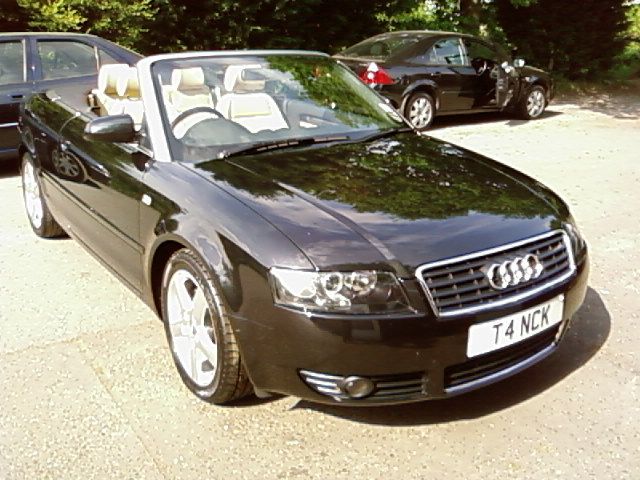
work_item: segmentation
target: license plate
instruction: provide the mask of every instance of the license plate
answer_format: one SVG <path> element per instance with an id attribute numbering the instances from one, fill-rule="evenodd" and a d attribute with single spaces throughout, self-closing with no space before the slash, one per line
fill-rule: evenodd
<path id="1" fill-rule="evenodd" d="M 500 349 L 517 343 L 531 337 L 560 323 L 563 317 L 564 295 L 560 295 L 552 300 L 520 312 L 479 324 L 472 325 L 469 329 L 467 352 L 469 358 Z"/>

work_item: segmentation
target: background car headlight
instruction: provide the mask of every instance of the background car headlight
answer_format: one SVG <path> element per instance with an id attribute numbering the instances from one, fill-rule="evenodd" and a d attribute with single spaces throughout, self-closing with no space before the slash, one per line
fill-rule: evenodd
<path id="1" fill-rule="evenodd" d="M 385 313 L 411 311 L 404 291 L 394 274 L 388 272 L 366 271 L 338 272 L 317 272 L 275 268 L 271 268 L 271 280 L 275 304 L 311 311 L 349 313 Z"/>

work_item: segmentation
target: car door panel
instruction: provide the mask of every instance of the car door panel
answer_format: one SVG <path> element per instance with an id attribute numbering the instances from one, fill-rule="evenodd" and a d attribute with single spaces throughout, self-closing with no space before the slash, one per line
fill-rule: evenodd
<path id="1" fill-rule="evenodd" d="M 140 201 L 144 189 L 142 181 L 144 173 L 136 165 L 136 157 L 142 154 L 135 148 L 128 145 L 91 141 L 84 138 L 84 128 L 91 117 L 81 114 L 69 121 L 61 131 L 61 143 L 52 158 L 53 170 L 51 174 L 83 213 L 82 218 L 75 221 L 76 233 L 98 256 L 114 266 L 134 289 L 139 290 L 141 286 L 142 272 L 141 264 L 143 249 L 140 243 L 139 218 Z"/>
<path id="2" fill-rule="evenodd" d="M 464 47 L 459 38 L 450 36 L 438 39 L 428 46 L 426 51 L 416 57 L 416 61 L 424 65 L 424 75 L 438 85 L 440 93 L 438 109 L 441 112 L 467 110 L 472 108 L 474 99 L 475 81 L 475 71 L 467 62 Z"/>
<path id="3" fill-rule="evenodd" d="M 20 103 L 27 98 L 31 90 L 30 78 L 26 53 L 26 41 L 22 38 L 16 37 L 0 40 L 0 158 L 12 156 L 16 154 L 20 139 L 18 129 L 18 122 Z"/>

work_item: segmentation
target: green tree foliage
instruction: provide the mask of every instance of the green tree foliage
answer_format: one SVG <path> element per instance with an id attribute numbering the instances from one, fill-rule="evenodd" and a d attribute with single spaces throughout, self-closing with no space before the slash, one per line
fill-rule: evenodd
<path id="1" fill-rule="evenodd" d="M 512 43 L 518 46 L 520 54 L 530 62 L 560 73 L 570 78 L 587 77 L 604 73 L 610 68 L 615 58 L 623 49 L 626 42 L 622 34 L 627 29 L 625 0 L 583 0 L 579 2 L 554 0 L 540 0 L 529 6 L 516 6 L 509 0 L 496 0 L 497 18 L 507 37 Z"/>
<path id="2" fill-rule="evenodd" d="M 393 15 L 408 9 L 416 0 L 373 0 L 366 2 L 354 0 L 203 0 L 197 2 L 189 0 L 152 0 L 157 13 L 153 23 L 159 27 L 151 29 L 139 45 L 142 52 L 193 49 L 250 48 L 303 48 L 333 52 L 357 42 L 384 29 L 384 23 L 378 18 L 379 14 Z"/>
<path id="3" fill-rule="evenodd" d="M 620 57 L 626 39 L 636 39 L 630 46 L 638 45 L 638 6 L 624 6 L 624 0 L 368 0 L 168 0 L 0 0 L 0 31 L 40 30 L 53 31 L 73 31 L 93 33 L 147 54 L 169 51 L 244 48 L 292 48 L 315 49 L 332 53 L 372 35 L 389 30 L 417 29 L 450 30 L 487 36 L 501 43 L 508 42 L 519 47 L 520 54 L 530 63 L 554 70 L 571 78 L 582 77 L 606 71 L 614 59 L 624 62 L 635 59 L 636 48 L 627 49 Z M 635 29 L 626 33 L 625 13 Z"/>
<path id="4" fill-rule="evenodd" d="M 92 33 L 116 41 L 125 46 L 135 48 L 149 28 L 157 10 L 152 0 L 20 0 L 15 1 L 3 0 L 1 13 L 4 18 L 7 13 L 21 29 L 27 29 L 41 31 L 66 31 Z"/>
<path id="5" fill-rule="evenodd" d="M 24 31 L 28 26 L 28 22 L 29 18 L 27 12 L 20 8 L 16 1 L 10 0 L 0 0 L 0 32 Z"/>

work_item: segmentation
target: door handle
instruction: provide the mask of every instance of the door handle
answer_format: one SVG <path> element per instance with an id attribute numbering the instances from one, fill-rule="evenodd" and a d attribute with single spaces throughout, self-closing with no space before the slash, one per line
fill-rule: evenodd
<path id="1" fill-rule="evenodd" d="M 12 94 L 10 95 L 12 99 L 23 99 L 24 97 L 24 95 L 22 94 Z"/>

